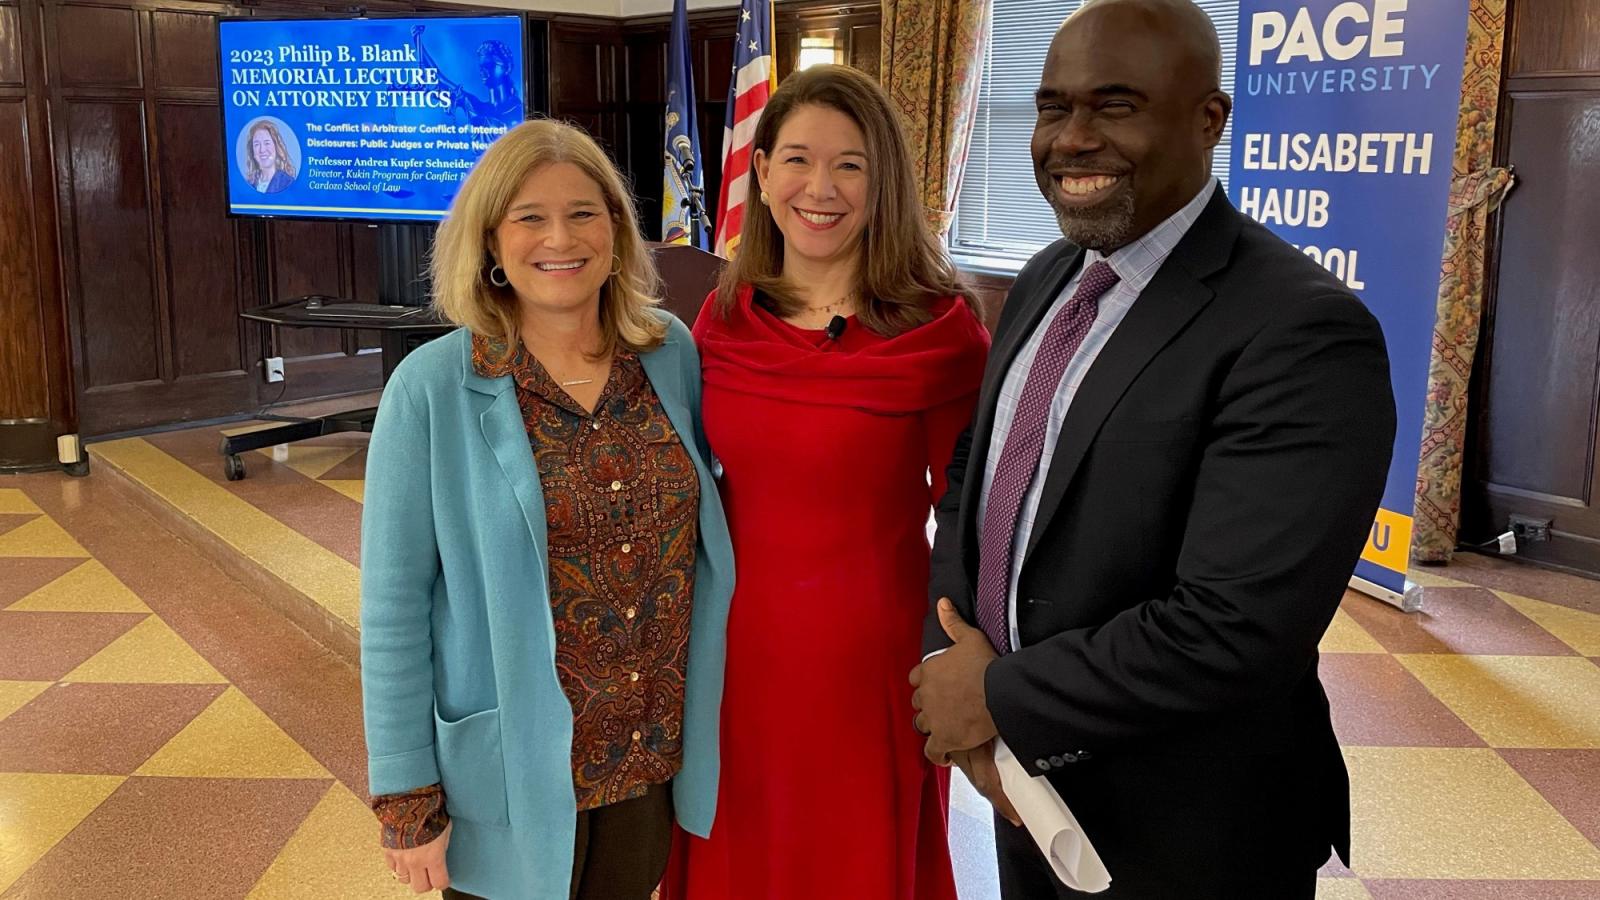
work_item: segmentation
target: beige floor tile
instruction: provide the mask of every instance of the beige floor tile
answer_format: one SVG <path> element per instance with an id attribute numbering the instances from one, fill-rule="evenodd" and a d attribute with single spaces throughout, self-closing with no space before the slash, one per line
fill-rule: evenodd
<path id="1" fill-rule="evenodd" d="M 0 536 L 0 556 L 64 558 L 71 557 L 89 557 L 88 553 L 57 523 L 47 516 L 41 516 Z"/>
<path id="2" fill-rule="evenodd" d="M 1511 606 L 1585 656 L 1600 656 L 1600 615 L 1500 591 L 1494 592 Z"/>
<path id="3" fill-rule="evenodd" d="M 149 607 L 97 560 L 91 559 L 11 605 L 8 609 L 22 611 L 72 612 L 150 612 Z"/>
<path id="4" fill-rule="evenodd" d="M 38 506 L 19 489 L 13 488 L 0 489 L 0 514 L 18 514 L 37 513 L 41 512 Z"/>
<path id="5" fill-rule="evenodd" d="M 346 446 L 319 444 L 285 444 L 258 450 L 257 452 L 276 462 L 287 466 L 311 479 L 317 479 L 339 465 L 364 448 L 364 445 Z"/>
<path id="6" fill-rule="evenodd" d="M 96 454 L 212 532 L 244 556 L 253 560 L 354 628 L 359 624 L 359 572 L 356 566 L 271 516 L 143 439 L 131 438 L 96 445 Z"/>
<path id="7" fill-rule="evenodd" d="M 332 777 L 317 761 L 242 693 L 236 688 L 230 687 L 139 768 L 135 774 L 149 776 L 224 778 L 328 778 Z"/>
<path id="8" fill-rule="evenodd" d="M 1423 569 L 1413 568 L 1407 572 L 1407 580 L 1424 587 L 1458 587 L 1471 586 L 1470 582 L 1463 581 L 1447 577 L 1432 569 Z M 1442 571 L 1451 571 L 1447 569 Z"/>
<path id="9" fill-rule="evenodd" d="M 115 791 L 124 780 L 123 776 L 0 773 L 0 894 Z"/>
<path id="10" fill-rule="evenodd" d="M 54 683 L 47 681 L 0 681 L 0 719 L 3 719 L 32 700 Z"/>
<path id="11" fill-rule="evenodd" d="M 396 900 L 417 896 L 408 888 L 399 884 L 385 864 L 379 847 L 377 823 L 370 809 L 341 784 L 336 781 L 249 893 L 248 900 L 288 900 L 292 898 L 340 898 L 344 900 Z"/>
<path id="12" fill-rule="evenodd" d="M 1350 616 L 1342 610 L 1337 610 L 1333 619 L 1318 648 L 1321 653 L 1384 653 L 1385 649 Z"/>
<path id="13" fill-rule="evenodd" d="M 1316 888 L 1315 900 L 1372 900 L 1371 896 L 1359 880 L 1354 878 L 1318 878 Z"/>
<path id="14" fill-rule="evenodd" d="M 1600 749 L 1600 668 L 1582 657 L 1474 656 L 1431 654 L 1400 654 L 1395 657 L 1434 694 L 1494 748 Z"/>
<path id="15" fill-rule="evenodd" d="M 223 683 L 227 680 L 157 616 L 151 615 L 61 679 L 66 682 L 119 683 Z"/>
<path id="16" fill-rule="evenodd" d="M 364 502 L 364 480 L 330 479 L 323 479 L 318 482 L 325 485 L 358 502 Z"/>
<path id="17" fill-rule="evenodd" d="M 1362 878 L 1536 879 L 1575 880 L 1600 878 L 1600 852 L 1501 758 L 1489 749 L 1351 747 L 1344 750 L 1352 781 L 1353 870 Z"/>

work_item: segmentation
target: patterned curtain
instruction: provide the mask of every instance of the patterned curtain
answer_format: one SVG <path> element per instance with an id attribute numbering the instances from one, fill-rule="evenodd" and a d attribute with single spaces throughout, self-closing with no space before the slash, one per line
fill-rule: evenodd
<path id="1" fill-rule="evenodd" d="M 1511 173 L 1492 164 L 1505 32 L 1505 0 L 1473 0 L 1470 11 L 1467 53 L 1452 184 L 1431 358 L 1422 450 L 1417 479 L 1412 549 L 1413 562 L 1446 563 L 1454 551 L 1459 522 L 1463 451 L 1468 411 L 1468 382 L 1479 337 L 1485 281 L 1486 225 L 1489 216 L 1512 185 Z"/>
<path id="2" fill-rule="evenodd" d="M 993 0 L 882 0 L 881 81 L 902 117 L 909 140 L 913 166 L 930 222 L 940 236 L 945 235 L 953 221 L 955 202 L 965 164 L 977 103 Z"/>

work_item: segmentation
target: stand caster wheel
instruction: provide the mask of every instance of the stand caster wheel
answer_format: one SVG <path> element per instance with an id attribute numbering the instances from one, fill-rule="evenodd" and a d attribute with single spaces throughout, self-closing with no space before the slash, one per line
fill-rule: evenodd
<path id="1" fill-rule="evenodd" d="M 237 454 L 229 454 L 224 457 L 224 465 L 225 475 L 228 481 L 238 481 L 245 478 L 246 473 L 242 459 Z"/>
<path id="2" fill-rule="evenodd" d="M 90 473 L 90 465 L 89 460 L 87 456 L 74 463 L 68 464 L 63 467 L 65 472 L 69 475 L 75 477 L 87 477 Z"/>

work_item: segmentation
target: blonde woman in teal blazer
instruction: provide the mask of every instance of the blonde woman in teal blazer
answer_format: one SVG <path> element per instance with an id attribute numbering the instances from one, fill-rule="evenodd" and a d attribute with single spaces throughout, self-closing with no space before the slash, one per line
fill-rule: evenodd
<path id="1" fill-rule="evenodd" d="M 567 125 L 530 121 L 495 142 L 468 180 L 437 240 L 433 265 L 436 301 L 446 315 L 466 326 L 415 351 L 400 364 L 385 388 L 368 456 L 362 543 L 362 671 L 371 792 L 378 800 L 441 787 L 449 826 L 420 845 L 383 851 L 397 877 L 419 892 L 442 887 L 495 900 L 564 900 L 579 893 L 573 862 L 578 819 L 573 759 L 574 709 L 557 674 L 545 495 L 520 400 L 522 389 L 510 374 L 486 378 L 473 358 L 485 335 L 515 337 L 580 402 L 595 397 L 609 367 L 635 358 L 691 461 L 699 497 L 681 726 L 681 767 L 669 781 L 672 816 L 685 831 L 705 837 L 715 816 L 725 628 L 734 575 L 732 552 L 700 422 L 700 374 L 697 354 L 684 324 L 653 305 L 654 271 L 621 179 L 591 139 Z M 524 216 L 513 203 L 551 171 L 574 183 L 573 167 L 599 187 L 605 209 L 590 217 L 576 200 L 571 209 Z M 551 350 L 551 330 L 572 319 L 596 302 L 604 353 Z M 534 272 L 551 247 L 574 260 Z M 589 269 L 600 289 L 592 300 L 580 288 Z"/>

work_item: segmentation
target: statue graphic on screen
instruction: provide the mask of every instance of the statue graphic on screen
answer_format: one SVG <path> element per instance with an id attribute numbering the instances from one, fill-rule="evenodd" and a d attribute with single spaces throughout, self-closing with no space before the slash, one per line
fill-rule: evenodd
<path id="1" fill-rule="evenodd" d="M 464 111 L 471 125 L 509 128 L 523 121 L 523 107 L 518 92 L 519 73 L 516 69 L 512 53 L 502 41 L 486 40 L 477 47 L 478 68 L 485 90 L 482 96 L 471 93 L 463 86 L 447 78 L 423 45 L 422 36 L 426 26 L 416 24 L 411 31 L 420 65 L 439 71 L 439 83 L 451 95 L 452 109 Z"/>
<path id="2" fill-rule="evenodd" d="M 283 191 L 293 183 L 295 176 L 294 167 L 286 144 L 276 125 L 270 121 L 258 120 L 249 127 L 248 154 L 244 167 L 246 176 L 252 186 L 260 193 L 273 194 Z"/>

